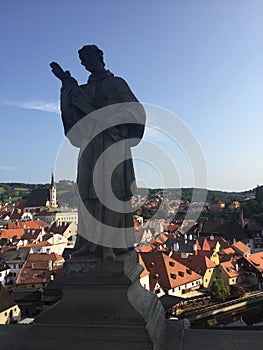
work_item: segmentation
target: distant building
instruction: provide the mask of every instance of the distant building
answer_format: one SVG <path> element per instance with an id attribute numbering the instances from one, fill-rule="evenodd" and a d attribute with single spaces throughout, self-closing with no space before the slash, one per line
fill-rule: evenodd
<path id="1" fill-rule="evenodd" d="M 22 247 L 24 248 L 18 248 L 14 247 L 16 248 L 10 248 L 5 251 L 3 257 L 3 262 L 5 262 L 10 268 L 10 284 L 15 284 L 17 277 L 29 255 L 30 248 Z"/>
<path id="2" fill-rule="evenodd" d="M 56 190 L 53 173 L 52 172 L 50 188 L 38 188 L 34 190 L 32 190 L 30 194 L 26 200 L 24 206 L 25 211 L 31 212 L 32 210 L 37 211 L 41 211 L 47 209 L 54 209 L 58 207 L 56 194 Z"/>
<path id="3" fill-rule="evenodd" d="M 200 288 L 203 282 L 202 280 L 202 276 L 198 274 L 191 269 L 185 266 L 164 254 L 163 252 L 156 251 L 152 251 L 147 253 L 137 253 L 139 256 L 138 261 L 143 260 L 143 264 L 149 272 L 149 289 L 154 292 L 160 297 L 166 294 L 173 296 L 179 296 L 195 290 Z"/>
<path id="4" fill-rule="evenodd" d="M 58 211 L 54 211 L 44 210 L 37 213 L 34 216 L 35 219 L 39 219 L 44 221 L 50 224 L 55 221 L 61 222 L 65 222 L 70 223 L 72 222 L 77 225 L 78 223 L 78 213 L 76 210 Z"/>

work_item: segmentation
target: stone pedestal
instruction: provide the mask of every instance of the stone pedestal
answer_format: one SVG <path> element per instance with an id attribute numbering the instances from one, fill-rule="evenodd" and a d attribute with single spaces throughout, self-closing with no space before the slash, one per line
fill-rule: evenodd
<path id="1" fill-rule="evenodd" d="M 26 338 L 25 350 L 43 350 L 51 349 L 60 350 L 85 350 L 124 350 L 162 350 L 165 324 L 163 307 L 155 294 L 146 290 L 140 285 L 139 278 L 142 268 L 136 261 L 136 252 L 130 252 L 119 257 L 115 261 L 99 262 L 95 259 L 73 259 L 66 262 L 63 277 L 51 284 L 50 288 L 61 289 L 63 293 L 63 298 L 51 308 L 37 317 L 34 325 Z"/>

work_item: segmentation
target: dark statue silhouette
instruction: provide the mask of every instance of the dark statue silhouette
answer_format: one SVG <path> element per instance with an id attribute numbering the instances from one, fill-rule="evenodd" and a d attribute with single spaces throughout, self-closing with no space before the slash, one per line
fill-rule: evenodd
<path id="1" fill-rule="evenodd" d="M 143 137 L 145 118 L 144 110 L 130 89 L 128 85 L 122 78 L 116 77 L 106 68 L 103 59 L 103 53 L 96 45 L 87 45 L 78 51 L 81 64 L 91 73 L 88 80 L 87 84 L 81 85 L 72 77 L 69 71 L 65 71 L 54 61 L 50 65 L 55 76 L 62 81 L 61 96 L 61 113 L 65 134 L 73 145 L 81 149 L 78 164 L 77 184 L 80 200 L 84 205 L 88 212 L 100 225 L 93 224 L 86 218 L 89 216 L 79 210 L 79 220 L 77 240 L 71 257 L 91 255 L 107 260 L 114 260 L 117 254 L 127 251 L 135 240 L 132 209 L 130 203 L 131 197 L 136 187 L 134 171 L 130 148 L 137 145 Z M 110 186 L 114 195 L 120 202 L 125 203 L 126 209 L 130 204 L 130 210 L 116 210 L 104 204 L 100 199 L 96 191 L 94 169 L 100 157 L 118 142 L 117 152 L 112 159 L 106 159 L 99 174 L 98 187 Z M 97 235 L 105 235 L 104 228 L 108 227 L 125 230 L 129 229 L 133 236 L 125 247 L 125 242 L 120 245 L 114 245 L 108 246 L 95 242 L 87 237 L 86 233 L 98 231 Z M 90 141 L 85 143 L 86 135 L 92 133 L 90 126 L 89 115 L 97 111 L 104 113 L 108 120 L 112 119 L 112 125 L 90 136 Z M 111 184 L 106 184 L 108 163 L 114 162 L 116 158 L 124 159 L 115 167 L 110 180 Z M 110 112 L 110 116 L 106 116 L 109 112 L 104 108 L 115 105 L 119 108 Z M 125 122 L 121 123 L 120 115 L 127 117 Z M 130 103 L 136 107 L 131 109 L 129 103 Z M 87 123 L 81 123 L 86 117 Z"/>

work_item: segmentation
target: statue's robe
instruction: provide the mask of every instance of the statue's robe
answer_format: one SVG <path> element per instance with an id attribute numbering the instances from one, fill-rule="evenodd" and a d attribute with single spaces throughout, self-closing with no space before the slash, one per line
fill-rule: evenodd
<path id="1" fill-rule="evenodd" d="M 135 177 L 130 148 L 138 144 L 142 137 L 144 132 L 145 114 L 143 109 L 125 81 L 121 78 L 115 77 L 108 70 L 101 77 L 96 79 L 91 75 L 87 84 L 79 86 L 73 80 L 69 79 L 63 84 L 61 92 L 61 105 L 62 117 L 65 133 L 73 145 L 80 148 L 78 166 L 77 183 L 79 195 L 89 213 L 100 223 L 120 229 L 133 228 L 133 221 L 132 208 L 127 212 L 127 206 L 135 189 Z M 79 211 L 79 223 L 78 234 L 89 239 L 91 232 L 100 231 L 96 233 L 96 244 L 98 236 L 102 237 L 104 233 L 101 225 L 95 225 L 93 220 L 89 221 L 83 211 Z M 126 210 L 122 210 L 120 206 L 116 212 L 100 201 L 96 185 L 102 191 L 110 185 L 115 197 L 125 204 Z M 99 158 L 112 145 L 118 142 L 118 146 L 109 157 L 105 156 L 103 163 L 93 179 L 95 166 Z M 117 158 L 124 159 L 114 170 L 111 177 L 111 184 L 107 183 L 106 174 L 111 165 Z M 134 243 L 134 238 L 123 238 L 125 234 L 121 239 L 119 247 L 130 246 Z M 123 240 L 127 240 L 126 244 Z"/>

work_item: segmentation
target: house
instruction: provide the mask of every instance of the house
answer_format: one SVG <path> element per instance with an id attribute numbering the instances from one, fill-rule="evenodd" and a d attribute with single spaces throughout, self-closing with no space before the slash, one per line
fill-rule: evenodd
<path id="1" fill-rule="evenodd" d="M 251 250 L 250 247 L 243 243 L 244 242 L 239 241 L 232 244 L 232 247 L 239 255 L 243 256 L 247 256 L 251 254 Z"/>
<path id="2" fill-rule="evenodd" d="M 225 208 L 225 203 L 223 201 L 219 200 L 215 200 L 215 202 L 214 200 L 212 204 L 211 204 L 209 209 L 212 211 L 220 211 L 220 210 Z"/>
<path id="3" fill-rule="evenodd" d="M 169 238 L 166 242 L 166 247 L 171 251 L 177 251 L 182 252 L 188 254 L 196 254 L 197 250 L 201 247 L 198 247 L 196 238 L 190 233 L 190 234 L 185 233 L 183 234 L 179 234 L 175 235 L 171 238 Z"/>
<path id="4" fill-rule="evenodd" d="M 234 261 L 226 261 L 219 264 L 217 272 L 217 277 L 223 280 L 224 284 L 228 286 L 230 286 L 245 282 L 246 278 L 245 277 L 245 270 L 239 265 L 238 260 Z"/>
<path id="5" fill-rule="evenodd" d="M 186 257 L 182 257 L 182 256 L 179 252 L 174 252 L 171 256 L 171 258 L 185 266 L 194 271 L 198 274 L 202 276 L 203 280 L 203 287 L 205 288 L 209 288 L 216 277 L 216 263 L 211 260 L 208 256 L 204 255 L 190 255 Z"/>
<path id="6" fill-rule="evenodd" d="M 46 222 L 39 220 L 29 220 L 25 221 L 24 220 L 20 220 L 16 221 L 9 222 L 6 227 L 9 229 L 13 228 L 13 229 L 17 228 L 28 229 L 44 229 L 48 227 L 48 225 Z"/>
<path id="7" fill-rule="evenodd" d="M 239 257 L 240 257 L 236 250 L 235 251 L 232 247 L 228 247 L 224 249 L 223 249 L 219 252 L 220 262 L 230 261 Z"/>
<path id="8" fill-rule="evenodd" d="M 21 229 L 5 229 L 0 233 L 0 237 L 1 241 L 2 242 L 6 243 L 13 242 L 20 240 L 21 238 L 24 234 L 24 229 L 20 228 Z"/>
<path id="9" fill-rule="evenodd" d="M 16 284 L 16 287 L 20 288 L 33 289 L 37 289 L 46 287 L 49 282 L 57 277 L 61 275 L 64 261 L 64 258 L 54 253 L 49 254 L 30 254 L 26 263 L 25 263 L 18 276 Z"/>
<path id="10" fill-rule="evenodd" d="M 30 254 L 50 254 L 52 249 L 52 244 L 46 241 L 41 241 L 43 242 L 35 243 L 30 243 L 26 245 L 27 246 L 25 247 L 30 249 Z"/>
<path id="11" fill-rule="evenodd" d="M 23 266 L 27 259 L 29 254 L 30 248 L 24 247 L 19 248 L 15 247 L 13 248 L 8 248 L 3 254 L 3 256 L 2 261 L 6 263 L 10 268 L 10 275 L 9 273 L 10 284 L 15 284 L 18 275 Z"/>
<path id="12" fill-rule="evenodd" d="M 17 245 L 20 246 L 25 246 L 29 243 L 37 243 L 42 241 L 42 238 L 45 233 L 46 232 L 42 229 L 24 229 L 24 234 L 18 242 Z"/>
<path id="13" fill-rule="evenodd" d="M 59 221 L 55 221 L 51 223 L 47 229 L 47 231 L 48 233 L 59 234 L 63 236 L 69 240 L 74 241 L 77 234 L 77 226 L 75 222 Z"/>
<path id="14" fill-rule="evenodd" d="M 5 224 L 10 221 L 11 217 L 11 211 L 7 210 L 1 210 L 0 213 L 0 224 L 6 225 Z"/>
<path id="15" fill-rule="evenodd" d="M 47 253 L 51 253 L 52 252 L 61 255 L 63 254 L 65 248 L 69 247 L 69 243 L 68 239 L 64 236 L 58 233 L 47 233 L 43 236 L 43 240 L 48 243 L 50 244 L 50 249 L 48 249 Z"/>
<path id="16" fill-rule="evenodd" d="M 67 222 L 71 223 L 72 222 L 76 224 L 77 226 L 78 222 L 78 212 L 75 210 L 68 210 L 54 211 L 50 211 L 45 209 L 35 214 L 34 215 L 34 219 L 39 219 L 44 221 L 50 224 L 55 221 Z"/>
<path id="17" fill-rule="evenodd" d="M 156 293 L 160 297 L 166 294 L 168 295 L 177 296 L 184 294 L 197 289 L 202 285 L 202 276 L 196 273 L 187 267 L 176 261 L 160 251 L 155 250 L 148 253 L 136 253 L 140 254 L 145 266 L 150 273 L 149 278 L 149 286 L 150 290 Z"/>
<path id="18" fill-rule="evenodd" d="M 27 198 L 25 206 L 25 210 L 29 211 L 32 209 L 39 211 L 47 208 L 50 200 L 50 190 L 47 188 L 38 188 L 33 190 L 32 190 L 30 194 Z"/>
<path id="19" fill-rule="evenodd" d="M 239 264 L 241 268 L 245 270 L 246 274 L 247 280 L 251 285 L 253 285 L 259 289 L 263 289 L 263 252 L 261 251 L 248 255 L 249 256 L 244 256 L 239 260 Z"/>
<path id="20" fill-rule="evenodd" d="M 143 269 L 142 273 L 140 275 L 140 282 L 143 287 L 148 290 L 150 290 L 150 273 L 147 268 L 140 254 L 137 254 L 138 262 L 142 267 Z"/>
<path id="21" fill-rule="evenodd" d="M 224 238 L 219 236 L 215 236 L 212 234 L 208 236 L 199 236 L 197 240 L 200 247 L 202 251 L 216 251 L 218 254 L 221 249 L 229 246 L 229 244 Z"/>
<path id="22" fill-rule="evenodd" d="M 201 256 L 205 256 L 207 257 L 213 262 L 217 265 L 219 265 L 220 261 L 220 257 L 219 253 L 215 252 L 217 251 L 212 251 L 200 250 L 199 252 L 198 250 L 198 255 Z"/>
<path id="23" fill-rule="evenodd" d="M 212 220 L 208 220 L 201 222 L 198 229 L 198 233 L 203 236 L 210 236 L 210 235 L 223 237 L 226 241 L 240 240 L 243 241 L 248 238 L 248 233 L 241 224 L 234 220 L 214 219 L 210 219 Z"/>
<path id="24" fill-rule="evenodd" d="M 254 252 L 263 251 L 263 227 L 260 223 L 250 220 L 247 225 L 247 227 L 251 233 L 252 246 L 251 247 L 253 251 Z"/>
<path id="25" fill-rule="evenodd" d="M 13 299 L 8 293 L 5 287 L 0 284 L 0 324 L 6 324 L 15 323 L 19 322 L 21 318 L 21 314 L 20 309 L 16 303 Z"/>
<path id="26" fill-rule="evenodd" d="M 9 283 L 9 280 L 10 268 L 6 263 L 2 262 L 0 262 L 0 285 L 5 285 Z"/>

